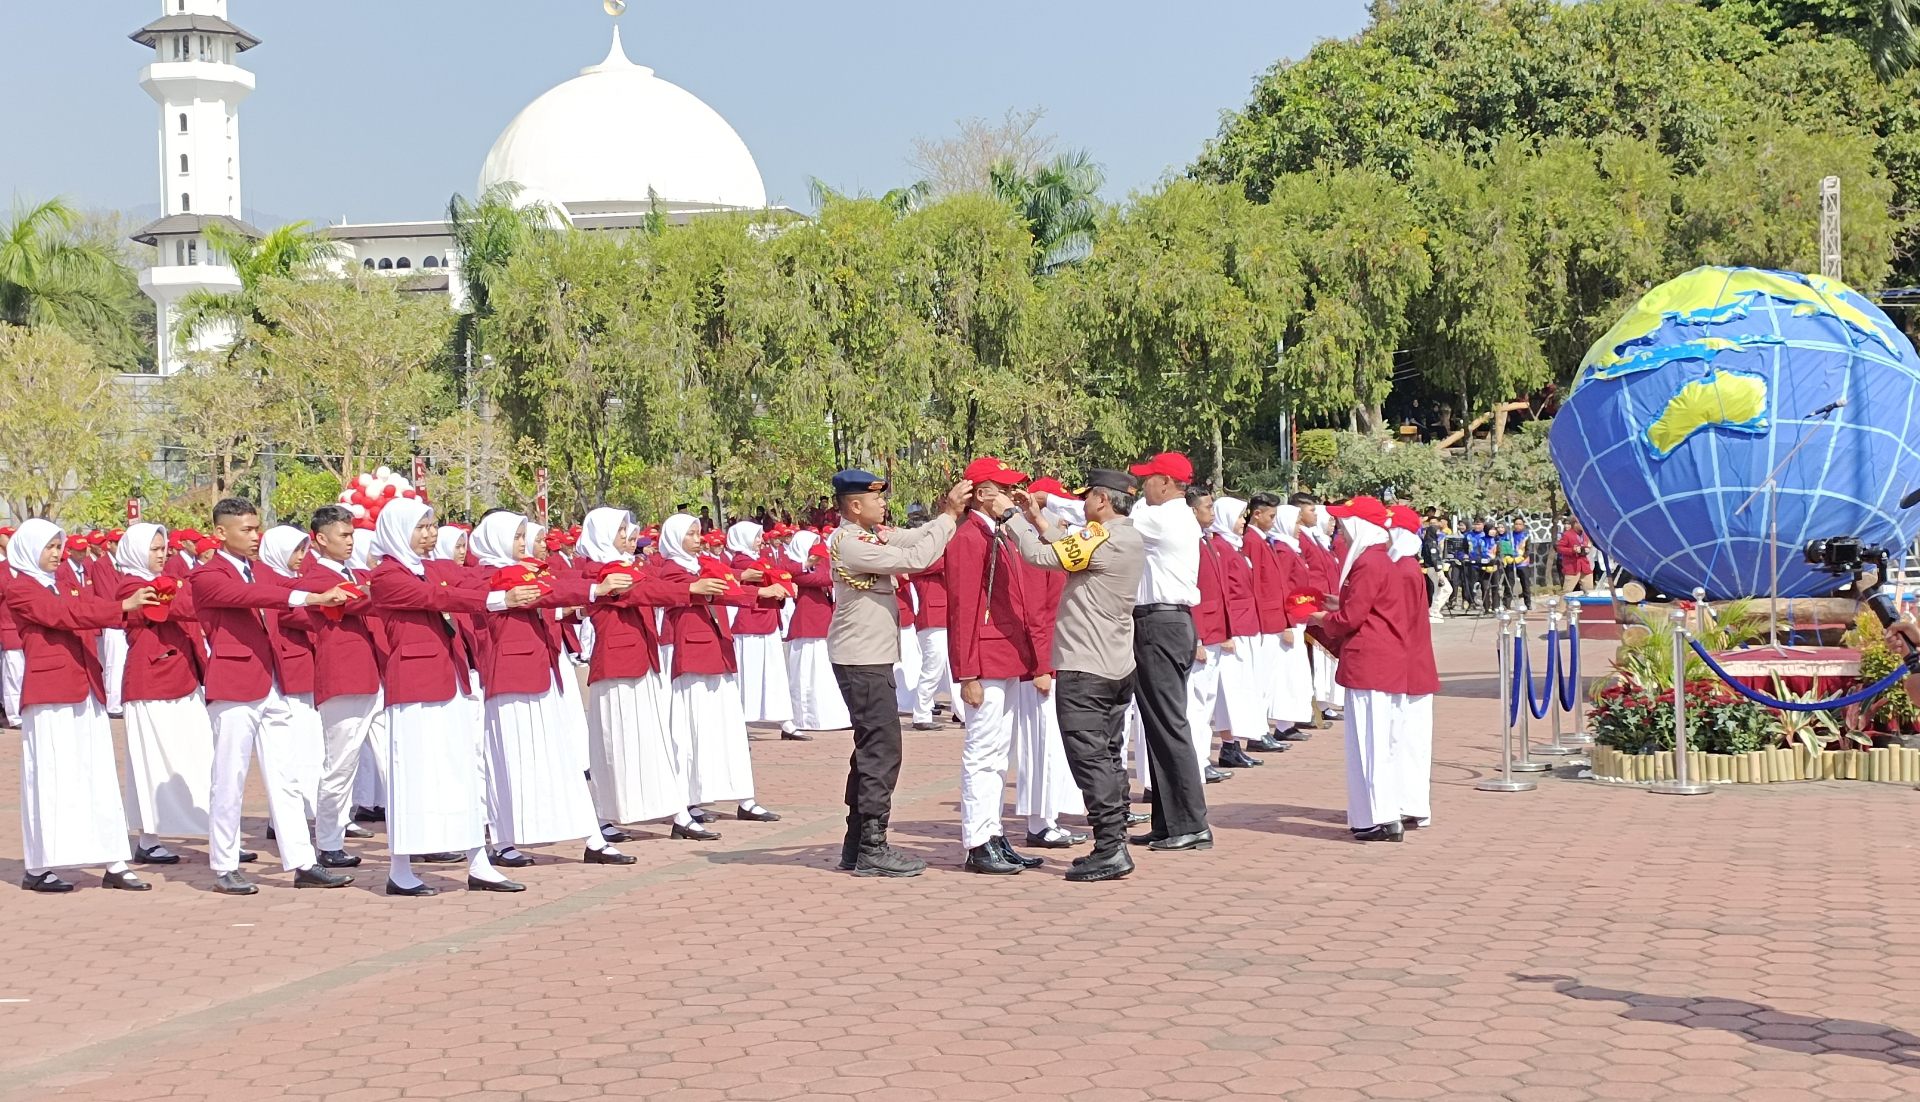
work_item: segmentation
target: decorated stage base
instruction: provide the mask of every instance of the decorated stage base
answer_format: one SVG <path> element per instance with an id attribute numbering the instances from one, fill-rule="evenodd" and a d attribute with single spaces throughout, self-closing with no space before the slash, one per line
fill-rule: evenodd
<path id="1" fill-rule="evenodd" d="M 1692 753 L 1689 762 L 1692 781 L 1720 784 L 1774 783 L 1791 781 L 1856 780 L 1920 785 L 1920 749 L 1896 746 L 1861 750 L 1808 751 L 1805 747 L 1777 748 L 1736 755 Z M 1675 778 L 1672 751 L 1649 754 L 1626 754 L 1605 746 L 1592 747 L 1591 767 L 1594 778 L 1615 783 L 1645 784 Z"/>

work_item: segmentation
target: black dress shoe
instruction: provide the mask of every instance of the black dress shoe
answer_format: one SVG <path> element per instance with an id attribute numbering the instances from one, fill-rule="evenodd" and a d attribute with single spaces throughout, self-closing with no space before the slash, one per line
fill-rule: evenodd
<path id="1" fill-rule="evenodd" d="M 1127 841 L 1132 845 L 1149 845 L 1164 840 L 1169 836 L 1158 830 L 1130 836 Z"/>
<path id="2" fill-rule="evenodd" d="M 239 895 L 251 895 L 257 893 L 258 887 L 237 871 L 219 874 L 216 878 L 211 890 L 218 894 Z"/>
<path id="3" fill-rule="evenodd" d="M 418 862 L 436 864 L 458 863 L 466 860 L 466 855 L 462 853 L 450 852 L 436 852 L 427 854 L 413 855 L 412 860 Z"/>
<path id="4" fill-rule="evenodd" d="M 237 859 L 239 863 L 243 864 L 255 862 L 258 858 L 258 854 L 253 851 L 247 851 L 243 850 L 238 853 Z"/>
<path id="5" fill-rule="evenodd" d="M 24 890 L 48 893 L 65 893 L 74 891 L 73 884 L 49 871 L 38 875 L 29 874 L 23 877 L 21 885 Z"/>
<path id="6" fill-rule="evenodd" d="M 633 856 L 619 853 L 610 849 L 586 849 L 582 860 L 586 863 L 617 865 L 630 865 L 635 864 L 637 859 Z"/>
<path id="7" fill-rule="evenodd" d="M 1401 842 L 1404 838 L 1404 829 L 1398 821 L 1351 832 L 1356 841 L 1365 842 Z"/>
<path id="8" fill-rule="evenodd" d="M 1276 733 L 1274 737 L 1283 744 L 1293 742 L 1302 742 L 1310 740 L 1313 736 L 1311 731 L 1304 727 L 1296 726 L 1290 730 Z"/>
<path id="9" fill-rule="evenodd" d="M 374 832 L 356 823 L 350 822 L 344 829 L 344 837 L 355 839 L 369 839 L 375 837 Z"/>
<path id="10" fill-rule="evenodd" d="M 1209 765 L 1203 771 L 1204 782 L 1209 784 L 1221 782 L 1232 778 L 1233 774 L 1224 770 L 1219 769 Z"/>
<path id="11" fill-rule="evenodd" d="M 362 859 L 358 855 L 350 854 L 342 850 L 321 850 L 316 853 L 317 864 L 327 869 L 357 867 Z"/>
<path id="12" fill-rule="evenodd" d="M 1148 848 L 1157 851 L 1176 851 L 1210 849 L 1213 845 L 1213 837 L 1209 828 L 1193 833 L 1169 836 L 1150 843 Z"/>
<path id="13" fill-rule="evenodd" d="M 440 890 L 424 882 L 410 888 L 403 888 L 397 885 L 390 879 L 385 885 L 385 894 L 392 896 L 415 897 L 428 897 L 438 895 Z"/>
<path id="14" fill-rule="evenodd" d="M 356 805 L 352 808 L 351 817 L 353 822 L 380 822 L 385 820 L 385 807 L 372 807 Z"/>
<path id="15" fill-rule="evenodd" d="M 996 846 L 990 841 L 981 845 L 973 847 L 969 850 L 964 866 L 967 871 L 976 873 L 994 875 L 1011 875 L 1021 873 L 1025 867 L 1020 864 L 1006 860 L 1001 854 Z"/>
<path id="16" fill-rule="evenodd" d="M 797 730 L 792 731 L 782 731 L 780 736 L 782 740 L 793 741 L 813 741 L 813 736 Z"/>
<path id="17" fill-rule="evenodd" d="M 467 879 L 467 886 L 469 891 L 515 893 L 525 891 L 525 885 L 511 880 L 490 881 L 477 878 L 470 875 Z"/>
<path id="18" fill-rule="evenodd" d="M 1095 852 L 1080 860 L 1065 874 L 1064 879 L 1076 882 L 1093 882 L 1123 878 L 1134 871 L 1134 864 L 1124 847 L 1116 847 L 1107 853 Z"/>
<path id="19" fill-rule="evenodd" d="M 325 868 L 315 866 L 296 870 L 293 885 L 297 888 L 342 888 L 351 884 L 355 878 L 344 874 L 332 872 Z"/>
<path id="20" fill-rule="evenodd" d="M 1223 746 L 1219 752 L 1217 762 L 1220 769 L 1243 768 L 1257 766 L 1263 764 L 1262 760 L 1249 757 L 1237 744 Z"/>
<path id="21" fill-rule="evenodd" d="M 762 807 L 754 810 L 744 810 L 736 809 L 736 819 L 745 821 L 766 822 L 776 822 L 781 820 L 780 815 Z"/>
<path id="22" fill-rule="evenodd" d="M 911 726 L 911 730 L 924 732 L 938 730 L 941 725 L 931 722 L 914 722 Z"/>
<path id="23" fill-rule="evenodd" d="M 516 849 L 510 849 L 495 853 L 489 857 L 490 863 L 498 867 L 515 868 L 531 867 L 535 862 L 534 858 Z"/>
<path id="24" fill-rule="evenodd" d="M 1003 860 L 1018 864 L 1024 868 L 1038 868 L 1044 864 L 1044 860 L 1037 856 L 1023 855 L 1014 850 L 1004 835 L 998 835 L 990 840 L 988 844 L 994 846 L 999 853 Z"/>
<path id="25" fill-rule="evenodd" d="M 151 884 L 141 880 L 129 870 L 124 872 L 107 872 L 103 877 L 103 888 L 142 892 L 151 890 Z"/>
<path id="26" fill-rule="evenodd" d="M 1125 817 L 1125 823 L 1129 826 L 1138 825 L 1150 821 L 1151 817 L 1150 813 L 1144 812 L 1128 812 Z"/>
<path id="27" fill-rule="evenodd" d="M 1256 750 L 1268 753 L 1285 753 L 1291 748 L 1286 742 L 1279 740 L 1268 734 L 1256 740 L 1246 740 L 1243 749 L 1248 750 Z"/>
<path id="28" fill-rule="evenodd" d="M 671 827 L 670 838 L 702 841 L 717 841 L 721 836 L 719 832 L 708 830 L 696 822 L 689 825 L 684 825 L 676 823 Z"/>
<path id="29" fill-rule="evenodd" d="M 1085 843 L 1088 839 L 1088 834 L 1077 833 L 1061 828 L 1056 828 L 1047 832 L 1037 834 L 1030 831 L 1026 833 L 1025 844 L 1031 848 L 1061 849 L 1072 848 Z"/>
<path id="30" fill-rule="evenodd" d="M 705 824 L 719 820 L 719 816 L 715 813 L 702 808 L 690 808 L 688 813 L 695 823 Z"/>
<path id="31" fill-rule="evenodd" d="M 139 864 L 168 865 L 178 864 L 181 859 L 179 855 L 171 852 L 164 853 L 158 852 L 164 847 L 136 847 L 134 851 L 134 862 Z"/>

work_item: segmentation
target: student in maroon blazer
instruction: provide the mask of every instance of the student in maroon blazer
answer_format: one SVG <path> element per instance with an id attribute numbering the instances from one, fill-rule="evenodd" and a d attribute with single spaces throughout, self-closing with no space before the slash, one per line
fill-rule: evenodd
<path id="1" fill-rule="evenodd" d="M 913 624 L 920 661 L 913 688 L 911 719 L 916 730 L 935 730 L 934 715 L 938 693 L 945 688 L 954 702 L 953 715 L 958 721 L 962 709 L 958 705 L 958 686 L 950 677 L 949 644 L 949 613 L 944 575 L 944 556 L 922 571 L 909 576 L 914 598 Z M 916 672 L 908 669 L 910 677 Z"/>
<path id="2" fill-rule="evenodd" d="M 194 620 L 191 591 L 163 573 L 167 553 L 166 530 L 158 524 L 135 523 L 123 534 L 115 553 L 118 582 L 116 599 L 124 600 L 151 586 L 160 594 L 161 603 L 127 611 L 123 622 L 128 644 L 123 682 L 128 778 L 128 811 L 136 831 L 135 862 L 145 864 L 177 864 L 181 858 L 161 844 L 161 836 L 206 838 L 209 831 L 210 782 L 213 770 L 213 735 L 202 691 L 205 657 L 184 626 Z"/>
<path id="3" fill-rule="evenodd" d="M 833 572 L 820 534 L 808 528 L 795 533 L 788 547 L 797 593 L 786 633 L 793 720 L 783 727 L 783 738 L 806 740 L 812 737 L 804 732 L 846 729 L 851 722 L 828 658 L 826 640 L 833 613 Z"/>
<path id="4" fill-rule="evenodd" d="M 124 631 L 117 626 L 102 629 L 99 636 L 99 648 L 107 690 L 106 705 L 109 716 L 118 718 L 122 713 L 122 683 L 126 660 L 127 643 Z M 84 564 L 84 578 L 89 593 L 110 599 L 119 590 L 119 575 L 112 562 L 104 535 L 97 541 L 89 539 L 89 555 Z"/>
<path id="5" fill-rule="evenodd" d="M 0 598 L 0 721 L 10 727 L 19 728 L 21 683 L 24 672 L 24 655 L 19 630 L 4 600 Z M 0 594 L 13 578 L 13 572 L 4 560 L 7 546 L 15 531 L 12 527 L 0 526 Z"/>
<path id="6" fill-rule="evenodd" d="M 787 597 L 784 589 L 775 589 L 779 596 L 757 600 L 751 607 L 737 609 L 731 623 L 745 722 L 788 725 L 793 717 L 785 647 L 780 637 L 780 623 Z M 727 561 L 741 583 L 751 586 L 772 585 L 764 569 L 770 557 L 763 527 L 755 521 L 739 521 L 727 527 Z"/>
<path id="7" fill-rule="evenodd" d="M 1399 841 L 1403 832 L 1402 755 L 1396 746 L 1423 697 L 1430 717 L 1431 695 L 1440 687 L 1431 654 L 1424 582 L 1395 563 L 1390 554 L 1389 511 L 1375 498 L 1363 496 L 1329 510 L 1346 532 L 1349 555 L 1335 609 L 1313 617 L 1319 633 L 1339 653 L 1338 677 L 1349 692 L 1347 731 L 1349 825 L 1362 841 Z"/>
<path id="8" fill-rule="evenodd" d="M 204 676 L 209 715 L 215 735 L 214 771 L 210 796 L 210 865 L 216 875 L 214 890 L 220 894 L 251 895 L 259 889 L 239 872 L 241 807 L 251 758 L 257 749 L 283 868 L 294 871 L 296 887 L 343 888 L 352 879 L 316 866 L 302 789 L 301 747 L 293 712 L 286 699 L 287 670 L 267 613 L 280 610 L 345 604 L 351 594 L 338 587 L 317 594 L 294 589 L 258 563 L 262 529 L 256 508 L 245 499 L 227 498 L 215 504 L 212 534 L 221 547 L 188 577 L 192 600 L 212 653 Z"/>
<path id="9" fill-rule="evenodd" d="M 1219 762 L 1222 767 L 1251 767 L 1262 763 L 1246 754 L 1241 743 L 1263 740 L 1266 730 L 1266 692 L 1257 661 L 1262 625 L 1251 559 L 1256 547 L 1265 549 L 1261 533 L 1246 526 L 1247 502 L 1225 495 L 1212 499 L 1212 527 L 1202 548 L 1202 559 L 1210 558 L 1221 582 L 1230 646 L 1223 645 L 1216 658 L 1219 683 L 1215 712 L 1207 729 L 1222 732 Z M 1207 775 L 1208 780 L 1224 779 L 1216 775 Z"/>
<path id="10" fill-rule="evenodd" d="M 121 601 L 82 593 L 79 586 L 57 579 L 62 533 L 50 522 L 36 518 L 22 524 L 7 549 L 12 574 L 4 598 L 20 630 L 25 658 L 20 798 L 25 870 L 22 888 L 44 892 L 70 892 L 74 885 L 51 872 L 56 868 L 106 866 L 105 887 L 144 891 L 151 887 L 129 872 L 127 831 L 110 725 L 104 710 L 105 691 L 98 659 L 82 632 L 119 624 L 124 612 L 155 601 L 153 590 L 145 587 Z"/>
<path id="11" fill-rule="evenodd" d="M 373 611 L 368 572 L 351 566 L 354 549 L 354 517 L 344 506 L 330 505 L 316 510 L 309 525 L 312 542 L 301 571 L 305 589 L 351 584 L 362 594 L 329 611 L 310 611 L 309 628 L 315 654 L 314 699 L 322 727 L 323 754 L 315 810 L 317 861 L 329 868 L 357 866 L 360 858 L 344 851 L 344 840 L 354 829 L 351 823 L 353 793 L 366 746 L 372 745 L 376 771 L 385 770 L 387 731 L 381 672 L 387 656 L 385 633 Z"/>
<path id="12" fill-rule="evenodd" d="M 1344 539 L 1337 530 L 1334 538 L 1342 543 L 1331 550 L 1323 539 L 1319 525 L 1319 511 L 1322 507 L 1314 496 L 1296 492 L 1288 501 L 1299 509 L 1297 526 L 1300 552 L 1315 590 L 1325 594 L 1337 594 L 1341 583 L 1342 566 L 1346 559 Z M 1317 638 L 1311 650 L 1312 676 L 1315 696 L 1323 704 L 1322 717 L 1330 721 L 1341 718 L 1346 688 L 1338 681 L 1338 656 L 1318 644 Z"/>
<path id="13" fill-rule="evenodd" d="M 1194 736 L 1202 769 L 1206 763 L 1205 744 L 1210 743 L 1220 689 L 1220 659 L 1224 647 L 1233 645 L 1227 613 L 1220 555 L 1208 532 L 1214 518 L 1213 497 L 1204 488 L 1195 486 L 1188 489 L 1186 497 L 1202 530 L 1196 585 L 1201 600 L 1190 608 L 1195 630 L 1196 648 L 1193 666 L 1188 675 L 1188 725 Z"/>

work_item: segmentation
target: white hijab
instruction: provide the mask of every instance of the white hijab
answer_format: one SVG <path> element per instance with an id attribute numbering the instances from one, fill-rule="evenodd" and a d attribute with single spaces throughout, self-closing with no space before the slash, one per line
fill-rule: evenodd
<path id="1" fill-rule="evenodd" d="M 1349 549 L 1340 574 L 1340 584 L 1344 583 L 1361 553 L 1368 548 L 1385 545 L 1390 542 L 1388 530 L 1358 517 L 1342 517 L 1340 522 L 1349 542 Z"/>
<path id="2" fill-rule="evenodd" d="M 1062 525 L 1075 529 L 1084 529 L 1087 524 L 1084 501 L 1055 494 L 1049 494 L 1047 504 L 1042 508 L 1043 513 Z"/>
<path id="3" fill-rule="evenodd" d="M 148 522 L 141 522 L 129 526 L 113 556 L 114 565 L 119 572 L 146 581 L 152 581 L 156 575 L 148 566 L 152 543 L 155 536 L 165 537 L 168 531 L 161 525 Z"/>
<path id="4" fill-rule="evenodd" d="M 373 566 L 370 555 L 374 545 L 375 534 L 373 529 L 357 528 L 352 530 L 352 548 L 348 563 L 349 568 L 361 570 L 371 570 Z"/>
<path id="5" fill-rule="evenodd" d="M 423 502 L 407 498 L 395 498 L 379 511 L 371 550 L 383 558 L 394 560 L 416 575 L 424 577 L 425 573 L 422 557 L 413 551 L 411 544 L 414 530 L 433 510 Z"/>
<path id="6" fill-rule="evenodd" d="M 622 526 L 630 526 L 634 523 L 628 511 L 610 507 L 600 507 L 589 512 L 583 522 L 581 535 L 575 549 L 589 561 L 599 563 L 631 562 L 632 556 L 615 548 L 615 541 Z"/>
<path id="7" fill-rule="evenodd" d="M 746 555 L 751 558 L 759 556 L 760 550 L 756 545 L 764 531 L 761 525 L 756 522 L 743 520 L 735 523 L 727 529 L 726 547 L 729 552 Z"/>
<path id="8" fill-rule="evenodd" d="M 64 539 L 63 531 L 50 521 L 40 518 L 31 518 L 22 523 L 10 541 L 7 552 L 8 565 L 17 573 L 30 578 L 44 587 L 57 592 L 57 586 L 53 575 L 41 569 L 38 564 L 39 557 L 49 543 Z"/>
<path id="9" fill-rule="evenodd" d="M 1419 532 L 1396 527 L 1390 530 L 1389 556 L 1391 561 L 1397 562 L 1403 558 L 1419 555 L 1422 542 Z"/>
<path id="10" fill-rule="evenodd" d="M 1274 525 L 1270 533 L 1271 537 L 1297 553 L 1301 550 L 1297 533 L 1300 510 L 1298 506 L 1282 502 L 1276 509 Z"/>
<path id="11" fill-rule="evenodd" d="M 1232 497 L 1219 497 L 1214 500 L 1214 513 L 1211 529 L 1214 533 L 1221 535 L 1236 549 L 1243 549 L 1243 533 L 1238 527 L 1247 509 L 1246 501 Z"/>
<path id="12" fill-rule="evenodd" d="M 820 536 L 812 530 L 803 528 L 792 537 L 788 550 L 789 557 L 801 564 L 803 568 L 808 567 L 812 548 L 820 542 Z"/>
<path id="13" fill-rule="evenodd" d="M 686 513 L 675 513 L 661 525 L 660 540 L 661 553 L 670 561 L 697 575 L 699 567 L 697 556 L 685 550 L 683 544 L 688 532 L 698 526 L 698 519 Z"/>
<path id="14" fill-rule="evenodd" d="M 436 545 L 429 557 L 436 560 L 454 561 L 454 553 L 461 540 L 469 538 L 469 550 L 471 550 L 471 543 L 468 533 L 449 525 L 440 528 L 436 537 Z"/>
<path id="15" fill-rule="evenodd" d="M 285 577 L 295 576 L 290 562 L 302 545 L 308 542 L 309 535 L 300 529 L 286 525 L 280 525 L 268 530 L 262 537 L 259 554 L 261 562 L 275 572 Z"/>
<path id="16" fill-rule="evenodd" d="M 511 550 L 516 535 L 528 521 L 523 515 L 509 512 L 495 512 L 484 517 L 469 536 L 468 549 L 481 565 L 497 568 L 512 565 L 517 561 Z"/>

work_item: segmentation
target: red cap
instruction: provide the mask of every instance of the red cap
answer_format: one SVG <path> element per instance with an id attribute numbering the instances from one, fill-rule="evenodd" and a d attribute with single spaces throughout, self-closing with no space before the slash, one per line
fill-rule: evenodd
<path id="1" fill-rule="evenodd" d="M 1193 478 L 1193 469 L 1191 461 L 1181 453 L 1173 452 L 1160 453 L 1141 463 L 1134 464 L 1128 468 L 1129 473 L 1142 479 L 1154 475 L 1164 475 L 1182 483 L 1190 483 Z"/>
<path id="2" fill-rule="evenodd" d="M 88 532 L 85 538 L 87 543 L 94 546 L 104 546 L 107 541 L 106 533 L 96 530 Z"/>
<path id="3" fill-rule="evenodd" d="M 1384 528 L 1388 526 L 1391 518 L 1387 506 L 1374 496 L 1362 495 L 1353 498 L 1344 504 L 1327 506 L 1326 511 L 1328 515 L 1336 518 L 1355 517 Z"/>
<path id="4" fill-rule="evenodd" d="M 121 541 L 125 534 L 124 529 L 115 528 L 109 530 L 106 534 L 107 542 L 116 543 Z"/>
<path id="5" fill-rule="evenodd" d="M 1416 510 L 1406 505 L 1395 505 L 1389 508 L 1390 523 L 1388 527 L 1392 529 L 1399 529 L 1417 533 L 1423 526 L 1422 519 Z"/>
<path id="6" fill-rule="evenodd" d="M 1008 466 L 999 458 L 991 456 L 983 456 L 972 461 L 963 471 L 962 478 L 976 483 L 991 482 L 1006 486 L 1014 486 L 1027 480 L 1027 475 Z"/>
<path id="7" fill-rule="evenodd" d="M 193 544 L 196 554 L 202 554 L 214 550 L 220 546 L 219 542 L 209 536 L 202 536 L 195 540 Z"/>
<path id="8" fill-rule="evenodd" d="M 1051 476 L 1045 476 L 1031 481 L 1027 488 L 1029 492 L 1042 492 L 1054 497 L 1058 497 L 1070 500 L 1080 500 L 1077 496 L 1069 491 L 1058 479 Z"/>

